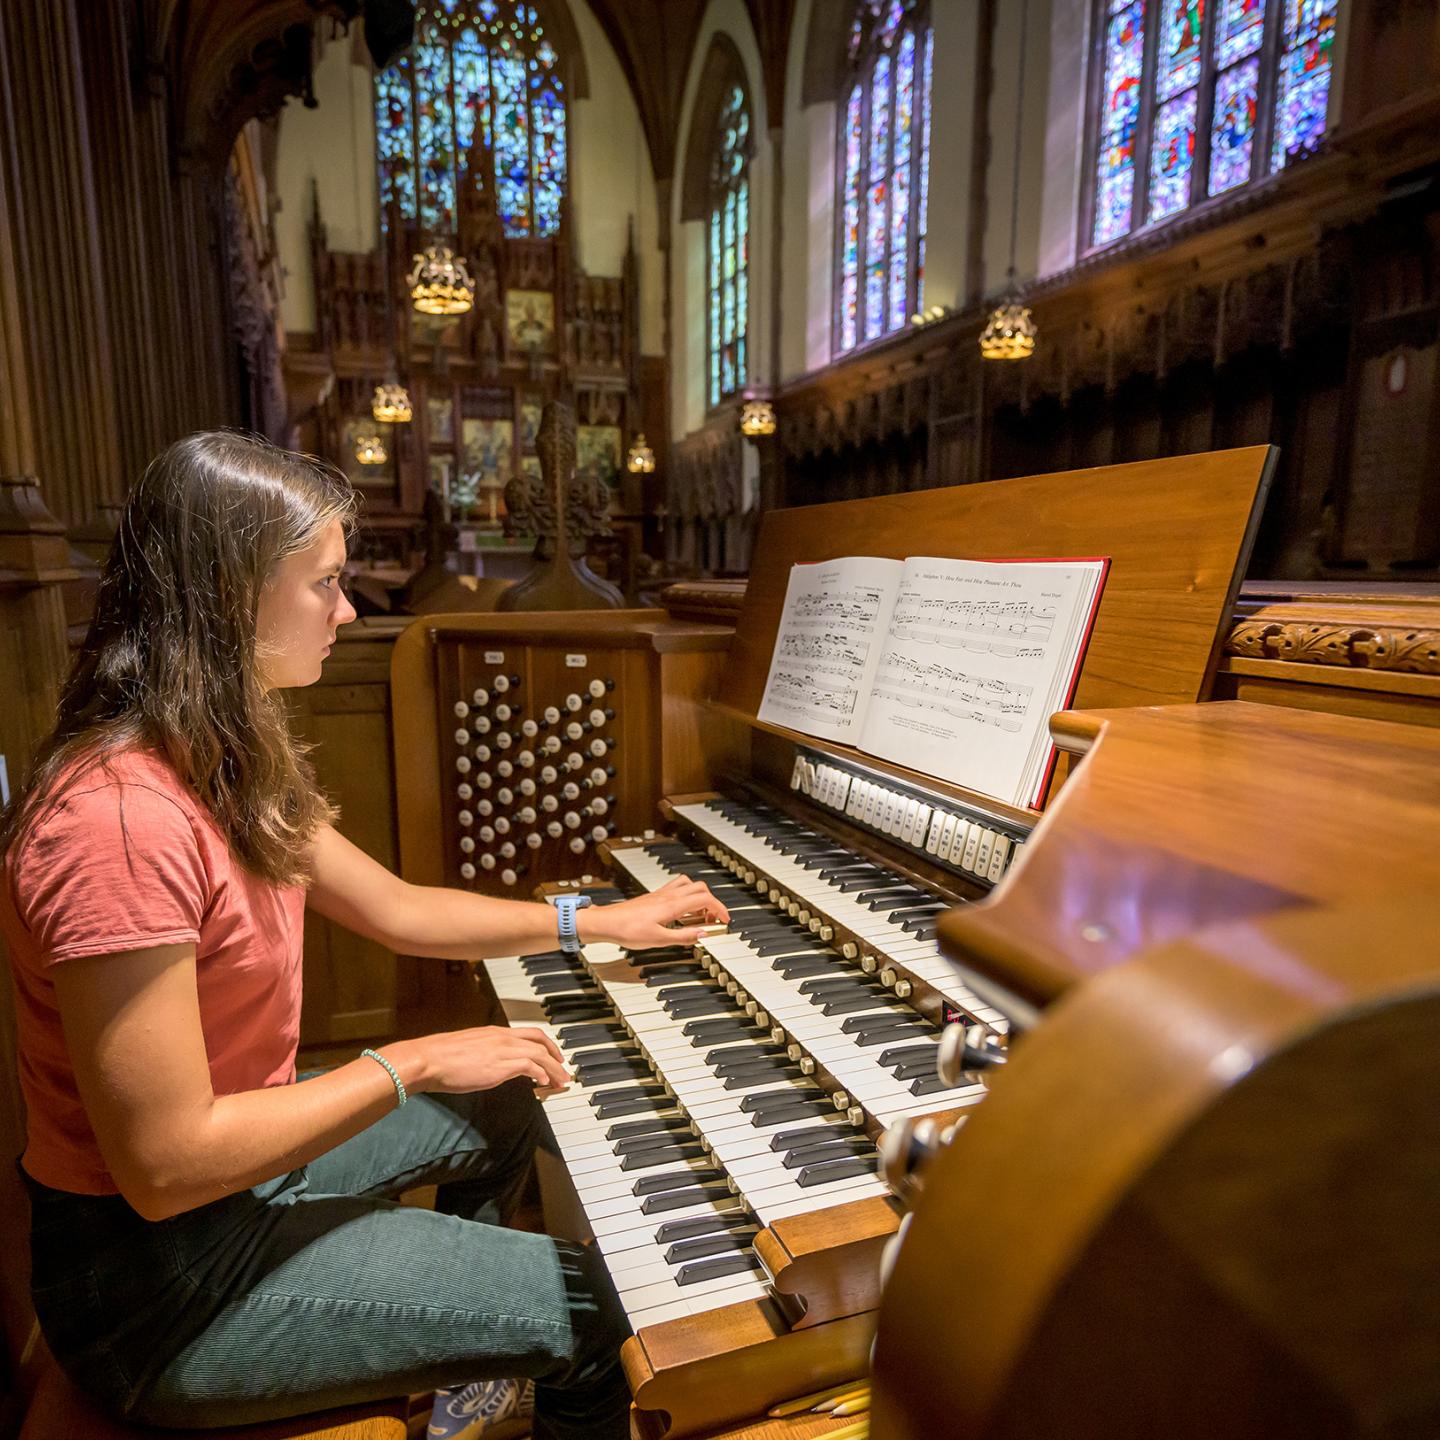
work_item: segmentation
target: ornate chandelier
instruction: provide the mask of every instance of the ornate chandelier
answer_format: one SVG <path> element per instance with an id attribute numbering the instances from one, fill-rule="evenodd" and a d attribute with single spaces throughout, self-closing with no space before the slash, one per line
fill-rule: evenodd
<path id="1" fill-rule="evenodd" d="M 456 315 L 466 313 L 472 308 L 475 285 L 463 258 L 455 254 L 447 245 L 433 244 L 413 257 L 413 268 L 407 280 L 413 305 L 417 312 L 436 315 Z"/>
<path id="2" fill-rule="evenodd" d="M 752 438 L 772 435 L 776 432 L 777 422 L 772 404 L 767 399 L 753 398 L 744 402 L 739 423 L 742 434 Z"/>
<path id="3" fill-rule="evenodd" d="M 412 422 L 413 408 L 407 389 L 397 381 L 387 381 L 376 386 L 372 401 L 372 416 L 378 423 L 401 424 Z"/>
<path id="4" fill-rule="evenodd" d="M 653 451 L 646 442 L 643 432 L 637 433 L 629 448 L 626 463 L 629 473 L 647 474 L 654 472 L 656 463 Z"/>
<path id="5" fill-rule="evenodd" d="M 378 434 L 363 434 L 357 437 L 355 448 L 355 458 L 361 465 L 374 466 L 384 464 L 388 458 L 388 452 L 381 438 Z"/>
<path id="6" fill-rule="evenodd" d="M 1023 0 L 1021 17 L 1019 69 L 1017 87 L 1010 252 L 1006 291 L 1000 302 L 992 313 L 979 341 L 982 358 L 989 360 L 1021 360 L 1029 357 L 1035 349 L 1037 330 L 1029 307 L 1021 303 L 1015 279 L 1015 261 L 1018 215 L 1026 40 L 1028 35 L 1028 0 Z"/>
<path id="7" fill-rule="evenodd" d="M 1029 307 L 1019 303 L 1018 298 L 1006 298 L 993 312 L 980 338 L 980 349 L 983 358 L 994 360 L 1017 360 L 1029 357 L 1034 351 L 1037 331 Z"/>

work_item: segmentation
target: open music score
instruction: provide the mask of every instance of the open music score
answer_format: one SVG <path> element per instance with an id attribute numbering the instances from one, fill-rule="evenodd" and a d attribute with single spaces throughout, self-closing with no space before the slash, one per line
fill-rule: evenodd
<path id="1" fill-rule="evenodd" d="M 1103 559 L 977 561 L 915 556 L 903 561 L 852 555 L 828 562 L 793 565 L 759 718 L 861 749 L 1016 804 L 1036 806 L 1043 794 L 1055 753 L 1046 726 L 1050 713 L 1066 706 L 1074 688 L 1109 563 Z"/>

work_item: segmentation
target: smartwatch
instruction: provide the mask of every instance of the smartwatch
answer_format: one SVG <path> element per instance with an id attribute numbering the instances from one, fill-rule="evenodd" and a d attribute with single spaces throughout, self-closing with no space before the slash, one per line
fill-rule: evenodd
<path id="1" fill-rule="evenodd" d="M 550 898 L 557 912 L 559 940 L 562 952 L 569 955 L 579 954 L 581 947 L 575 920 L 576 912 L 591 905 L 591 897 L 584 895 L 558 895 Z"/>

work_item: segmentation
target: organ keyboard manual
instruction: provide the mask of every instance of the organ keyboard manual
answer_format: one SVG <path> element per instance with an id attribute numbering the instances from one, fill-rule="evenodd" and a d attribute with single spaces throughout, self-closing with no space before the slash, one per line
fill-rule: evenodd
<path id="1" fill-rule="evenodd" d="M 830 561 L 792 565 L 759 719 L 839 742 L 1017 805 L 1038 806 L 1057 755 L 1046 726 L 1051 714 L 1066 707 L 1073 696 L 1110 561 L 1102 559 L 976 561 L 952 558 L 848 556 Z"/>

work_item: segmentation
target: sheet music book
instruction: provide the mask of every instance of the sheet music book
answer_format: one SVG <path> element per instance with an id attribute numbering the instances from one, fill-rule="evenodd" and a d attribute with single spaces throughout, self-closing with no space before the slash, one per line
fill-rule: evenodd
<path id="1" fill-rule="evenodd" d="M 841 743 L 1017 805 L 1036 807 L 1043 795 L 1056 755 L 1046 722 L 1072 698 L 1109 565 L 1106 559 L 965 560 L 918 556 L 901 561 L 865 556 L 793 565 L 759 719 Z"/>

